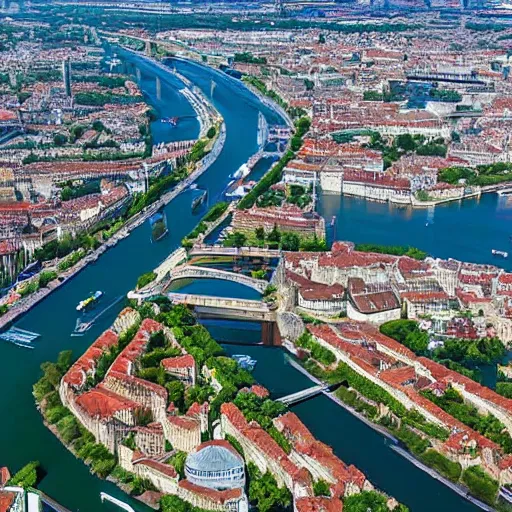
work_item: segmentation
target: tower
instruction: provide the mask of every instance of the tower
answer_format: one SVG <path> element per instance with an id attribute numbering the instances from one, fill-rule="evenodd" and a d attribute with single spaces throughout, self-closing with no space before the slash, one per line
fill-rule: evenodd
<path id="1" fill-rule="evenodd" d="M 70 97 L 72 96 L 71 87 L 71 66 L 69 58 L 69 56 L 62 61 L 62 75 L 64 88 L 67 96 Z"/>

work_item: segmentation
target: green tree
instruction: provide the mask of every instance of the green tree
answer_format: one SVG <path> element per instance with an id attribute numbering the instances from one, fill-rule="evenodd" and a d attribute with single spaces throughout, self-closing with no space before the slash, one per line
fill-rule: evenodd
<path id="1" fill-rule="evenodd" d="M 300 237 L 296 233 L 284 232 L 281 238 L 281 246 L 283 250 L 288 251 L 298 251 L 300 247 Z"/>
<path id="2" fill-rule="evenodd" d="M 345 498 L 343 501 L 343 508 L 344 512 L 388 512 L 386 499 L 383 495 L 373 491 L 365 491 L 358 494 L 354 494 Z"/>
<path id="3" fill-rule="evenodd" d="M 278 487 L 275 479 L 271 474 L 267 472 L 263 475 L 253 463 L 248 463 L 248 469 L 250 477 L 249 490 L 249 499 L 252 505 L 260 512 L 267 512 L 281 508 L 285 509 L 291 506 L 292 500 L 291 494 L 286 487 Z"/>
<path id="4" fill-rule="evenodd" d="M 474 466 L 464 470 L 462 477 L 463 482 L 467 485 L 473 495 L 485 502 L 491 505 L 495 503 L 499 487 L 498 482 L 485 473 L 480 466 Z"/>
<path id="5" fill-rule="evenodd" d="M 207 134 L 206 134 L 209 139 L 213 139 L 215 137 L 216 133 L 216 128 L 213 126 L 212 126 L 208 129 Z"/>
<path id="6" fill-rule="evenodd" d="M 416 321 L 406 320 L 401 319 L 387 322 L 381 325 L 380 329 L 382 333 L 398 341 L 417 354 L 423 354 L 426 352 L 429 341 L 429 337 L 427 332 L 420 329 Z"/>
<path id="7" fill-rule="evenodd" d="M 232 234 L 233 246 L 238 248 L 243 247 L 246 243 L 247 238 L 245 234 L 241 232 L 235 232 Z"/>
<path id="8" fill-rule="evenodd" d="M 331 495 L 330 491 L 330 487 L 329 483 L 324 480 L 317 480 L 313 485 L 313 489 L 315 496 L 325 496 L 329 497 Z"/>
<path id="9" fill-rule="evenodd" d="M 32 461 L 26 465 L 21 469 L 8 481 L 8 485 L 13 486 L 19 486 L 25 488 L 29 487 L 33 487 L 37 484 L 38 478 L 38 472 L 40 465 L 39 461 Z"/>
<path id="10" fill-rule="evenodd" d="M 278 229 L 276 224 L 274 224 L 274 226 L 270 233 L 267 236 L 267 240 L 270 242 L 279 242 L 281 238 L 281 234 L 279 230 Z"/>
<path id="11" fill-rule="evenodd" d="M 53 139 L 55 145 L 60 147 L 65 145 L 68 141 L 68 137 L 65 135 L 60 133 L 56 133 L 58 134 L 55 134 Z"/>
<path id="12" fill-rule="evenodd" d="M 255 229 L 255 235 L 258 240 L 263 241 L 265 240 L 265 231 L 263 227 L 260 226 Z"/>
<path id="13" fill-rule="evenodd" d="M 143 274 L 138 278 L 136 287 L 139 289 L 144 287 L 156 279 L 157 276 L 155 272 L 151 271 L 144 274 Z"/>

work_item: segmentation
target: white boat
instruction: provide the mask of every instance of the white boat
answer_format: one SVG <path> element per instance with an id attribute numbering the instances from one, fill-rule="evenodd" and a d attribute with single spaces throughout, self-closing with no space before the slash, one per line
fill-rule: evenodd
<path id="1" fill-rule="evenodd" d="M 252 371 L 257 363 L 257 360 L 251 358 L 250 356 L 242 354 L 236 354 L 231 357 L 242 367 L 242 368 L 247 370 Z"/>
<path id="2" fill-rule="evenodd" d="M 244 163 L 236 170 L 231 176 L 231 178 L 237 179 L 244 178 L 250 173 L 250 169 L 246 163 Z"/>
<path id="3" fill-rule="evenodd" d="M 492 249 L 492 251 L 491 251 L 493 255 L 502 257 L 504 258 L 508 258 L 508 252 L 499 250 Z"/>

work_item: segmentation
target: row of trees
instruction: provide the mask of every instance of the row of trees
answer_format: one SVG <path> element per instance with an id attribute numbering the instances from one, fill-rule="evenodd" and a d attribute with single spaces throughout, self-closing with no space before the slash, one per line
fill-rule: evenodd
<path id="1" fill-rule="evenodd" d="M 414 247 L 404 246 L 392 246 L 377 244 L 371 244 L 368 243 L 364 244 L 355 244 L 355 250 L 366 252 L 372 252 L 384 254 L 389 254 L 399 256 L 407 256 L 419 260 L 424 260 L 427 256 L 426 252 Z"/>
<path id="2" fill-rule="evenodd" d="M 497 163 L 486 165 L 480 165 L 475 168 L 461 167 L 451 167 L 443 169 L 439 172 L 438 177 L 439 181 L 451 184 L 458 184 L 463 179 L 468 185 L 477 186 L 486 186 L 493 185 L 505 182 L 512 181 L 512 163 L 498 162 Z"/>
<path id="3" fill-rule="evenodd" d="M 429 352 L 428 347 L 430 339 L 427 332 L 420 329 L 416 321 L 400 319 L 387 322 L 380 326 L 380 332 L 401 343 L 418 355 L 428 357 L 458 372 L 462 368 L 470 371 L 464 374 L 476 379 L 478 374 L 472 373 L 475 367 L 482 364 L 495 364 L 503 359 L 506 353 L 505 345 L 496 337 L 471 340 L 466 339 L 446 338 L 442 345 Z"/>

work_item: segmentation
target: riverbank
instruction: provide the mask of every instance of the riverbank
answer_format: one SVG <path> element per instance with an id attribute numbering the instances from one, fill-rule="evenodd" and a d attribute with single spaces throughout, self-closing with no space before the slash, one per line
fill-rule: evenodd
<path id="1" fill-rule="evenodd" d="M 186 178 L 180 182 L 171 190 L 163 194 L 156 202 L 137 213 L 126 222 L 123 227 L 99 247 L 87 255 L 59 276 L 59 278 L 51 282 L 48 287 L 38 290 L 10 308 L 7 313 L 0 317 L 0 330 L 5 329 L 56 290 L 78 274 L 89 264 L 97 261 L 100 256 L 128 236 L 135 229 L 141 225 L 161 208 L 170 202 L 199 178 L 215 161 L 224 147 L 226 139 L 226 127 L 221 115 L 211 105 L 211 112 L 216 112 L 218 117 L 214 120 L 221 123 L 220 128 L 213 143 L 211 151 L 200 161 L 196 165 L 195 170 Z"/>
<path id="2" fill-rule="evenodd" d="M 322 394 L 347 411 L 375 431 L 392 441 L 391 449 L 406 459 L 420 469 L 443 484 L 474 505 L 487 512 L 491 512 L 496 510 L 470 495 L 465 487 L 455 484 L 443 476 L 433 469 L 426 465 L 407 450 L 400 446 L 401 442 L 386 429 L 380 425 L 374 423 L 353 408 L 343 402 L 330 392 L 324 391 Z M 307 377 L 314 383 L 318 385 L 323 385 L 327 384 L 311 374 L 302 366 L 290 357 L 288 357 L 289 364 L 295 369 Z"/>
<path id="3" fill-rule="evenodd" d="M 33 384 L 39 374 L 41 362 L 55 360 L 59 351 L 71 348 L 78 356 L 109 326 L 122 307 L 120 303 L 100 318 L 81 337 L 70 337 L 76 326 L 77 314 L 74 306 L 93 290 L 102 290 L 107 301 L 126 294 L 134 285 L 140 275 L 154 268 L 179 246 L 182 238 L 194 228 L 200 218 L 191 209 L 193 191 L 185 190 L 163 209 L 169 223 L 169 235 L 156 244 L 151 242 L 149 225 L 145 223 L 73 278 L 65 287 L 61 287 L 19 319 L 17 326 L 40 334 L 34 350 L 23 350 L 9 343 L 0 343 L 0 354 L 4 363 L 2 382 L 6 391 L 0 397 L 2 410 L 9 411 L 0 425 L 0 436 L 9 440 L 2 452 L 2 462 L 17 470 L 22 460 L 40 460 L 47 473 L 41 484 L 41 489 L 74 511 L 97 512 L 108 509 L 101 505 L 100 492 L 105 492 L 128 503 L 138 512 L 149 512 L 145 506 L 123 494 L 116 486 L 91 474 L 86 466 L 72 456 L 43 424 L 31 393 Z M 226 136 L 224 149 L 210 167 L 197 180 L 198 187 L 208 190 L 210 199 L 219 197 L 232 174 L 257 151 L 257 131 L 258 115 L 261 110 L 271 124 L 280 124 L 273 111 L 268 110 L 242 85 L 194 63 L 176 62 L 175 67 L 208 95 L 212 78 L 217 84 L 212 102 L 226 121 Z M 176 103 L 181 85 L 171 76 L 149 64 L 144 66 L 135 57 L 126 56 L 126 65 L 132 67 L 140 63 L 142 78 L 147 85 L 148 96 L 156 100 L 155 77 L 159 75 L 165 94 L 157 104 L 160 117 L 173 117 L 183 112 L 182 106 Z M 194 119 L 194 138 L 197 134 L 198 124 Z M 224 289 L 220 283 L 219 294 Z M 169 130 L 166 135 L 176 133 Z"/>

